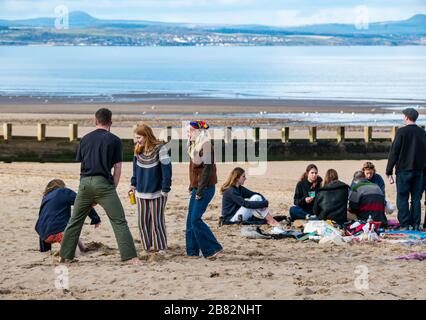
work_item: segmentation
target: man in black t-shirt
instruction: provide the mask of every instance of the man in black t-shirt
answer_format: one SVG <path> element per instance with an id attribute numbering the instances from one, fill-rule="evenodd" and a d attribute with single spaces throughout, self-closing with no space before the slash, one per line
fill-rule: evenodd
<path id="1" fill-rule="evenodd" d="M 98 204 L 102 206 L 106 212 L 109 218 L 116 238 L 122 261 L 130 260 L 134 264 L 139 264 L 140 260 L 138 259 L 133 239 L 129 229 L 121 202 L 117 194 L 116 189 L 121 175 L 122 157 L 122 143 L 120 139 L 110 132 L 112 114 L 110 110 L 103 108 L 97 111 L 95 115 L 96 129 L 82 138 L 78 149 L 76 161 L 81 162 L 80 185 L 70 221 L 65 229 L 60 251 L 61 262 L 65 262 L 73 259 L 76 246 L 86 217 L 94 204 Z M 113 174 L 111 174 L 111 168 L 115 168 Z"/>

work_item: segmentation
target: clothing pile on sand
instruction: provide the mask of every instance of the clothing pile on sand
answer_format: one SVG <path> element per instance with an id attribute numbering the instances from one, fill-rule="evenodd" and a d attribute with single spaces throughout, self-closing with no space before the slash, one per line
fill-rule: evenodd
<path id="1" fill-rule="evenodd" d="M 390 220 L 386 230 L 381 227 L 382 222 L 369 219 L 366 221 L 360 220 L 350 221 L 343 224 L 338 224 L 330 220 L 324 221 L 325 220 L 304 221 L 299 226 L 303 228 L 303 232 L 292 229 L 285 229 L 282 227 L 273 227 L 270 232 L 262 231 L 259 226 L 243 226 L 241 230 L 241 236 L 251 239 L 275 239 L 292 238 L 298 241 L 304 241 L 308 240 L 316 242 L 320 244 L 328 244 L 341 245 L 354 244 L 362 242 L 383 242 L 393 244 L 400 244 L 410 246 L 426 245 L 426 232 L 411 230 L 398 230 L 399 225 L 396 221 Z M 416 253 L 405 256 L 396 257 L 396 259 L 405 260 L 422 260 L 426 259 L 426 253 Z"/>

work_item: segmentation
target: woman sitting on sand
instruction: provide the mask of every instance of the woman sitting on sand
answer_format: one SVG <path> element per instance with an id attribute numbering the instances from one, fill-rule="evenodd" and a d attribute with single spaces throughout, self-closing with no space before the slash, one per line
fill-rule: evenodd
<path id="1" fill-rule="evenodd" d="M 77 195 L 74 191 L 66 187 L 64 181 L 55 178 L 48 183 L 43 194 L 42 202 L 40 207 L 38 219 L 35 228 L 39 236 L 40 252 L 51 251 L 51 244 L 56 243 L 61 243 L 64 231 L 71 216 L 71 207 L 74 203 Z M 96 211 L 92 208 L 89 214 L 91 221 L 91 225 L 95 225 L 95 228 L 99 227 L 101 221 Z M 80 253 L 85 251 L 85 247 L 83 241 L 79 239 L 75 254 L 77 257 Z"/>
<path id="2" fill-rule="evenodd" d="M 222 202 L 222 215 L 224 224 L 230 224 L 242 221 L 249 221 L 254 217 L 261 219 L 265 219 L 268 224 L 275 227 L 279 227 L 281 225 L 272 216 L 268 208 L 268 201 L 259 193 L 254 192 L 244 187 L 243 186 L 246 180 L 245 170 L 237 166 L 231 172 L 228 177 L 228 178 L 221 188 L 221 194 L 223 195 Z"/>
<path id="3" fill-rule="evenodd" d="M 138 216 L 138 224 L 144 250 L 148 253 L 151 252 L 163 254 L 167 248 L 167 241 L 165 221 L 165 210 L 168 194 L 171 189 L 172 168 L 168 150 L 164 143 L 155 137 L 151 128 L 146 125 L 139 125 L 134 131 L 137 142 L 135 146 L 133 164 L 133 175 L 131 179 L 131 188 L 129 192 L 136 192 Z"/>
<path id="4" fill-rule="evenodd" d="M 295 206 L 290 207 L 290 216 L 293 221 L 299 219 L 316 219 L 317 217 L 313 215 L 313 210 L 314 200 L 317 193 L 321 186 L 322 178 L 318 174 L 318 167 L 314 164 L 309 164 L 296 186 L 294 198 L 294 202 Z"/>
<path id="5" fill-rule="evenodd" d="M 320 220 L 333 220 L 340 224 L 342 224 L 347 221 L 347 210 L 349 190 L 349 186 L 346 184 L 338 180 L 338 175 L 337 171 L 333 169 L 328 169 L 324 179 L 324 186 L 319 190 L 314 202 L 313 212 Z"/>

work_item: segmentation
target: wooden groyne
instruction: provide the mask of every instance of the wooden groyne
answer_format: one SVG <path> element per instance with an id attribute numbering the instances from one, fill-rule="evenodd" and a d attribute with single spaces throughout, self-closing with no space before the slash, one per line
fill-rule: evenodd
<path id="1" fill-rule="evenodd" d="M 215 155 L 216 162 L 276 161 L 293 160 L 342 160 L 365 159 L 386 159 L 398 127 L 391 127 L 389 138 L 373 138 L 374 127 L 368 126 L 363 128 L 363 138 L 346 138 L 346 127 L 335 127 L 336 133 L 335 139 L 318 139 L 318 128 L 313 126 L 308 129 L 308 136 L 304 139 L 291 139 L 291 133 L 292 127 L 282 127 L 281 132 L 281 139 L 268 139 L 266 130 L 253 127 L 250 135 L 236 135 L 232 127 L 225 127 L 222 139 L 214 139 Z M 54 162 L 70 162 L 74 161 L 79 142 L 77 124 L 70 124 L 68 128 L 68 137 L 46 137 L 46 124 L 42 123 L 37 124 L 37 136 L 14 136 L 12 123 L 4 123 L 3 128 L 3 133 L 0 137 L 0 161 L 6 162 L 19 161 Z M 163 136 L 168 141 L 168 145 L 173 162 L 185 162 L 189 160 L 186 151 L 186 139 L 172 139 L 173 127 L 165 127 Z M 122 139 L 123 145 L 124 161 L 132 160 L 134 143 L 133 139 Z"/>

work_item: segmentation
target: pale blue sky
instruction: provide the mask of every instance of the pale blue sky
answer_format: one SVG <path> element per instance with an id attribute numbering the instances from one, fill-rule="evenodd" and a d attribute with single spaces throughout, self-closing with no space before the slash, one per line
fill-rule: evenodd
<path id="1" fill-rule="evenodd" d="M 66 5 L 70 11 L 82 10 L 98 18 L 144 20 L 171 22 L 232 24 L 257 24 L 283 26 L 336 22 L 345 23 L 355 23 L 357 16 L 356 6 L 367 6 L 369 22 L 407 19 L 414 14 L 421 13 L 426 14 L 426 0 L 340 0 L 218 0 L 89 0 L 0 0 L 0 19 L 20 19 L 44 16 L 54 16 L 55 6 Z"/>

